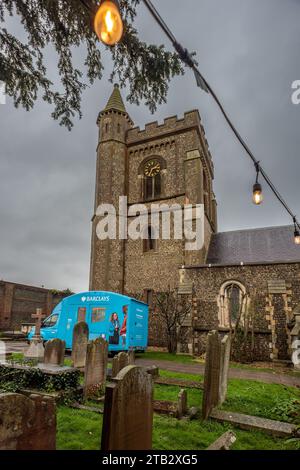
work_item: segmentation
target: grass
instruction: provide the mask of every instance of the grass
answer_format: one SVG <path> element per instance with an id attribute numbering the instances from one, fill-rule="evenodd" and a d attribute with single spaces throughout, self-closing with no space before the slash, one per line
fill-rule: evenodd
<path id="1" fill-rule="evenodd" d="M 153 443 L 153 450 L 202 450 L 206 448 L 228 429 L 233 429 L 238 438 L 232 449 L 237 450 L 295 450 L 300 447 L 298 442 L 289 442 L 284 438 L 275 438 L 264 433 L 256 431 L 245 431 L 237 429 L 225 423 L 220 423 L 210 420 L 203 422 L 198 418 L 192 421 L 178 420 L 154 414 Z M 292 420 L 297 423 L 299 418 L 299 404 L 294 407 L 298 412 L 298 417 L 293 415 L 293 409 L 292 405 L 294 401 L 300 403 L 300 391 L 295 388 L 274 384 L 266 384 L 254 381 L 230 380 L 228 390 L 228 398 L 221 409 L 244 413 L 284 421 L 290 421 L 289 412 L 292 408 Z M 102 416 L 94 412 L 72 409 L 63 406 L 58 408 L 58 426 L 57 449 L 92 450 L 99 450 L 101 437 Z M 154 391 L 154 399 L 176 401 L 180 387 L 156 384 Z M 200 408 L 202 400 L 202 390 L 194 389 L 187 389 L 189 406 L 195 406 Z M 189 380 L 200 380 L 200 375 L 183 374 L 167 371 L 161 371 L 161 377 L 174 377 Z M 95 406 L 92 402 L 88 404 Z"/>
<path id="2" fill-rule="evenodd" d="M 199 420 L 189 421 L 182 421 L 157 415 L 154 416 L 153 440 L 153 450 L 202 450 L 206 448 L 220 436 L 229 429 L 233 429 L 237 436 L 237 440 L 232 449 L 237 450 L 292 450 L 297 449 L 297 443 L 288 443 L 286 439 L 274 438 L 263 433 L 255 431 L 251 432 L 234 429 L 228 425 L 211 421 L 203 422 Z M 58 422 L 57 445 L 57 450 L 99 450 L 101 438 L 102 420 L 102 416 L 92 412 L 72 409 L 65 407 L 59 407 L 58 412 Z"/>
<path id="3" fill-rule="evenodd" d="M 165 352 L 154 352 L 149 351 L 142 354 L 137 354 L 136 357 L 141 359 L 154 360 L 160 361 L 158 360 L 177 362 L 183 364 L 195 364 L 196 362 L 195 358 L 193 356 L 180 354 L 172 354 Z"/>

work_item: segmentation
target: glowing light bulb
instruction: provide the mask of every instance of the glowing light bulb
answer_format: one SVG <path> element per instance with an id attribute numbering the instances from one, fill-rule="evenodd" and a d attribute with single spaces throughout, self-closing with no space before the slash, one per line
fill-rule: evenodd
<path id="1" fill-rule="evenodd" d="M 296 245 L 300 245 L 300 234 L 298 230 L 295 230 L 294 239 Z"/>
<path id="2" fill-rule="evenodd" d="M 260 184 L 256 183 L 253 187 L 253 203 L 257 205 L 260 205 L 263 201 L 263 199 L 262 188 Z"/>
<path id="3" fill-rule="evenodd" d="M 113 46 L 121 40 L 123 33 L 123 23 L 121 17 L 117 0 L 104 0 L 101 4 L 95 16 L 94 23 L 94 28 L 97 35 L 100 40 L 104 43 L 108 45 Z"/>

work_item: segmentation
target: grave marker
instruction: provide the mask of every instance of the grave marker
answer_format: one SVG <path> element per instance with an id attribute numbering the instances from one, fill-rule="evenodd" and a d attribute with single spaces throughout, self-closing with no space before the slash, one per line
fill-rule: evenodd
<path id="1" fill-rule="evenodd" d="M 129 365 L 129 358 L 128 354 L 124 352 L 120 352 L 120 353 L 113 357 L 112 364 L 112 377 L 116 377 L 119 372 L 124 368 Z"/>
<path id="2" fill-rule="evenodd" d="M 84 368 L 86 361 L 87 348 L 89 333 L 89 329 L 87 323 L 83 322 L 78 322 L 74 327 L 73 333 L 72 350 L 72 356 L 73 366 L 77 368 Z"/>
<path id="3" fill-rule="evenodd" d="M 108 350 L 108 343 L 102 338 L 97 338 L 96 340 L 88 342 L 87 347 L 86 362 L 85 366 L 84 389 L 84 397 L 87 398 L 95 394 L 105 384 L 106 380 L 107 372 Z"/>
<path id="4" fill-rule="evenodd" d="M 31 395 L 27 397 L 23 395 L 14 393 L 9 393 L 5 394 L 0 394 L 0 450 L 55 450 L 56 446 L 56 413 L 55 400 L 49 397 L 44 397 L 36 395 Z"/>
<path id="5" fill-rule="evenodd" d="M 131 365 L 122 369 L 115 378 L 113 378 L 111 383 L 106 386 L 104 414 L 103 421 L 101 447 L 102 451 L 123 450 L 152 450 L 153 404 L 153 386 L 151 376 L 141 367 Z"/>
<path id="6" fill-rule="evenodd" d="M 64 364 L 65 348 L 66 343 L 63 341 L 57 338 L 50 340 L 46 343 L 44 357 L 44 364 L 58 366 L 63 366 Z"/>
<path id="7" fill-rule="evenodd" d="M 44 356 L 44 351 L 43 340 L 40 334 L 41 324 L 42 326 L 42 320 L 46 316 L 42 313 L 42 309 L 38 308 L 37 308 L 35 314 L 32 314 L 32 318 L 36 319 L 35 326 L 35 331 L 34 335 L 31 340 L 30 345 L 27 351 L 25 351 L 24 356 L 31 359 L 42 360 Z"/>

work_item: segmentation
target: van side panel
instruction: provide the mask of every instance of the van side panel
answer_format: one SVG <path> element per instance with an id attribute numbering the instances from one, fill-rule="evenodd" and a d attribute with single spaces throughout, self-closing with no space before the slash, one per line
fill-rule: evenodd
<path id="1" fill-rule="evenodd" d="M 147 348 L 148 340 L 148 307 L 147 305 L 137 301 L 135 299 L 131 299 L 130 308 L 130 334 L 129 349 L 143 350 Z"/>

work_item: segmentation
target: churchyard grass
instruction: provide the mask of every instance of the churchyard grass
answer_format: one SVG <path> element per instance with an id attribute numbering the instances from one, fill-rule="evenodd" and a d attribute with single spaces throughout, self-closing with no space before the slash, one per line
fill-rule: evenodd
<path id="1" fill-rule="evenodd" d="M 189 421 L 181 421 L 171 418 L 155 415 L 154 418 L 153 441 L 153 450 L 202 450 L 206 448 L 228 429 L 233 429 L 228 425 L 211 421 L 203 422 L 199 420 Z M 66 407 L 58 407 L 58 422 L 57 445 L 57 450 L 99 450 L 99 445 L 102 422 L 102 416 L 94 412 L 71 409 Z M 265 433 L 253 431 L 243 431 L 235 428 L 234 431 L 237 436 L 237 441 L 232 448 L 234 450 L 284 450 L 288 449 L 292 450 L 297 449 L 297 443 L 292 442 L 290 443 L 284 438 L 273 438 Z"/>
<path id="2" fill-rule="evenodd" d="M 176 362 L 183 364 L 195 364 L 196 362 L 195 358 L 193 356 L 181 354 L 171 354 L 167 352 L 166 352 L 147 351 L 147 352 L 140 354 L 136 354 L 136 358 L 151 360 L 155 360 L 159 361 L 160 360 Z"/>
<path id="3" fill-rule="evenodd" d="M 274 384 L 267 384 L 259 382 L 233 379 L 229 381 L 227 400 L 222 406 L 223 410 L 234 411 L 284 421 L 290 421 L 292 413 L 292 422 L 298 423 L 295 409 L 299 408 L 299 404 L 293 408 L 293 402 L 300 401 L 300 391 L 295 388 Z M 211 420 L 204 422 L 198 418 L 192 421 L 178 420 L 154 414 L 153 445 L 154 450 L 199 450 L 207 448 L 212 442 L 229 429 L 234 429 L 225 423 L 221 424 Z M 102 420 L 102 416 L 94 412 L 72 409 L 61 405 L 58 409 L 58 432 L 57 437 L 58 449 L 91 450 L 98 450 Z M 245 431 L 234 428 L 237 438 L 232 450 L 291 450 L 299 448 L 299 443 L 290 441 L 285 438 L 276 438 L 259 431 Z M 155 384 L 154 398 L 160 400 L 167 400 L 176 401 L 181 387 Z M 202 399 L 202 390 L 188 388 L 187 392 L 188 396 L 188 405 L 199 407 Z M 200 377 L 196 375 L 178 373 L 167 371 L 160 371 L 161 377 L 171 377 L 196 381 L 200 381 Z M 104 405 L 97 405 L 93 402 L 88 402 L 87 405 L 100 408 Z"/>

